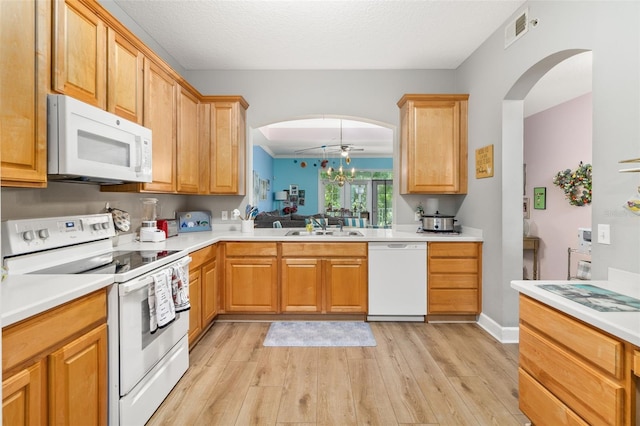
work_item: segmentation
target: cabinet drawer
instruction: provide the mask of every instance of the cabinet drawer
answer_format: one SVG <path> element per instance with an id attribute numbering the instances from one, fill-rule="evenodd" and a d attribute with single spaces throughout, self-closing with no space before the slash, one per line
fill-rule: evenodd
<path id="1" fill-rule="evenodd" d="M 288 257 L 367 257 L 367 243 L 343 243 L 333 242 L 331 243 L 282 243 L 282 257 Z"/>
<path id="2" fill-rule="evenodd" d="M 478 296 L 478 291 L 471 289 L 466 290 L 450 289 L 430 289 L 428 293 L 428 313 L 432 314 L 439 313 L 478 313 L 479 309 Z"/>
<path id="3" fill-rule="evenodd" d="M 524 414 L 535 424 L 546 425 L 552 425 L 587 426 L 588 424 L 569 408 L 565 405 L 532 377 L 523 370 L 519 368 L 519 399 L 520 403 L 519 407 Z"/>
<path id="4" fill-rule="evenodd" d="M 191 269 L 195 269 L 199 267 L 203 264 L 207 262 L 216 258 L 216 245 L 214 244 L 196 251 L 189 254 L 192 260 L 189 266 Z"/>
<path id="5" fill-rule="evenodd" d="M 537 379 L 539 383 L 570 407 L 574 412 L 591 424 L 598 424 L 617 425 L 622 424 L 625 392 L 622 386 L 567 351 L 536 332 L 525 324 L 521 323 L 520 327 L 519 366 Z"/>
<path id="6" fill-rule="evenodd" d="M 433 289 L 440 288 L 463 289 L 478 289 L 478 274 L 429 274 L 428 286 Z"/>
<path id="7" fill-rule="evenodd" d="M 253 242 L 228 242 L 226 245 L 226 256 L 249 256 L 253 257 L 260 256 L 277 256 L 277 245 L 275 242 L 271 243 Z"/>
<path id="8" fill-rule="evenodd" d="M 433 258 L 429 260 L 428 267 L 428 273 L 478 273 L 478 263 L 477 259 L 469 258 L 439 258 L 433 259 Z"/>
<path id="9" fill-rule="evenodd" d="M 469 242 L 440 242 L 436 243 L 429 243 L 429 255 L 432 257 L 478 257 L 480 245 L 479 243 Z"/>
<path id="10" fill-rule="evenodd" d="M 32 358 L 57 345 L 62 344 L 86 330 L 106 321 L 107 315 L 106 290 L 103 289 L 13 325 L 7 327 L 2 330 L 2 357 L 3 373 L 23 362 Z"/>
<path id="11" fill-rule="evenodd" d="M 588 326 L 570 318 L 527 297 L 520 296 L 520 315 L 521 321 L 527 323 L 566 347 L 585 360 L 615 377 L 622 379 L 624 350 L 622 343 Z"/>

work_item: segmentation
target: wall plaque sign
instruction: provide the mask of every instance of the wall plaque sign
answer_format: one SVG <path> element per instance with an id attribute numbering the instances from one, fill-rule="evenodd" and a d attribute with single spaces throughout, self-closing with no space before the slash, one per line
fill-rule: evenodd
<path id="1" fill-rule="evenodd" d="M 493 154 L 493 144 L 475 150 L 476 156 L 475 155 L 476 165 L 476 178 L 479 179 L 484 178 L 493 177 L 494 173 Z"/>

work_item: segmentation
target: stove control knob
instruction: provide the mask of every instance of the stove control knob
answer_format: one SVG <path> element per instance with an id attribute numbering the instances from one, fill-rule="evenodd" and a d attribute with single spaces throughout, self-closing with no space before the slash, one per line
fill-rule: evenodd
<path id="1" fill-rule="evenodd" d="M 34 232 L 31 230 L 29 230 L 22 233 L 23 240 L 28 242 L 33 240 L 34 238 Z"/>
<path id="2" fill-rule="evenodd" d="M 103 229 L 109 229 L 109 223 L 107 222 L 105 222 L 101 224 L 102 228 Z"/>
<path id="3" fill-rule="evenodd" d="M 43 239 L 43 240 L 48 238 L 50 235 L 48 229 L 44 228 L 39 230 L 38 229 L 38 234 L 39 238 Z"/>
<path id="4" fill-rule="evenodd" d="M 92 229 L 96 231 L 100 231 L 101 229 L 101 225 L 99 223 L 95 223 L 91 225 Z"/>

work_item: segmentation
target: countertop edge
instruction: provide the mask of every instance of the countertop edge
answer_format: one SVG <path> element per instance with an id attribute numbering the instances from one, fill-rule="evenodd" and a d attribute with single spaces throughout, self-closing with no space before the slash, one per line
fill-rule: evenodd
<path id="1" fill-rule="evenodd" d="M 600 312 L 538 287 L 542 284 L 575 284 L 575 281 L 532 281 L 514 280 L 510 282 L 512 288 L 536 300 L 625 341 L 640 348 L 640 312 Z M 618 284 L 611 281 L 586 281 L 585 283 L 615 291 Z"/>

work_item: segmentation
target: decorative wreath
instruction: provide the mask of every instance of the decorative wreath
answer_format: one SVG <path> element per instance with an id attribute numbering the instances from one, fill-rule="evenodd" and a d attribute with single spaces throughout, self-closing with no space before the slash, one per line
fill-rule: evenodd
<path id="1" fill-rule="evenodd" d="M 571 205 L 579 206 L 583 206 L 591 203 L 592 197 L 592 166 L 589 164 L 583 164 L 581 161 L 578 167 L 574 172 L 569 169 L 558 172 L 554 178 L 553 183 L 561 188 L 565 192 L 565 196 Z"/>

